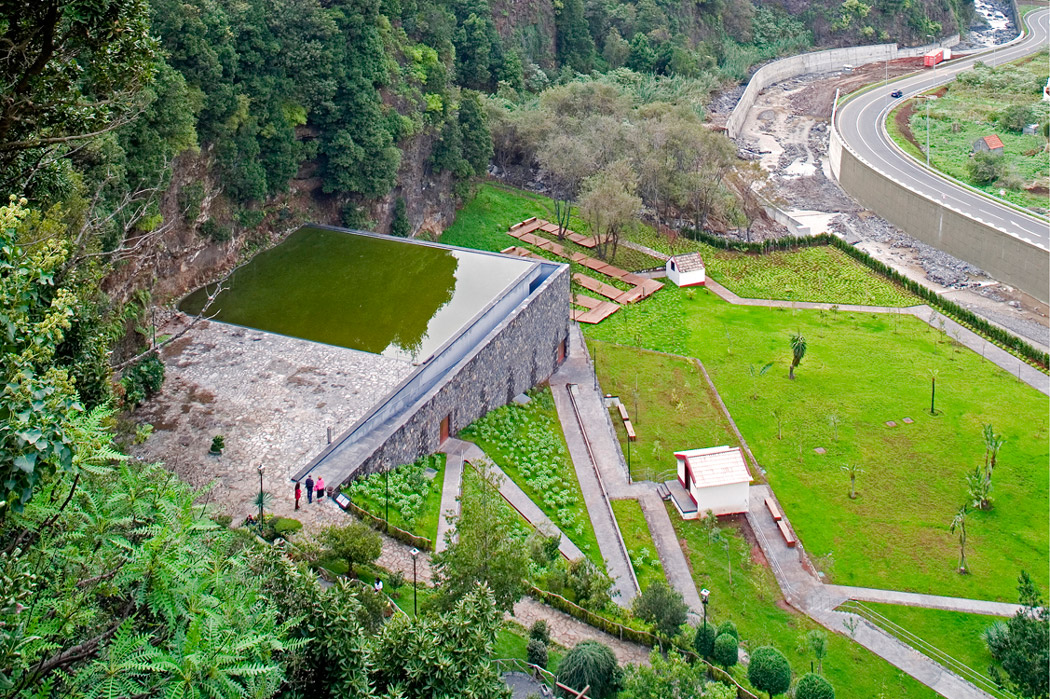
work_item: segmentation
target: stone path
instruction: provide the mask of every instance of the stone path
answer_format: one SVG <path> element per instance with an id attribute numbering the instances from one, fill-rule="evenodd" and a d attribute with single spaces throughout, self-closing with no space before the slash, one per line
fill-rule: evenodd
<path id="1" fill-rule="evenodd" d="M 627 663 L 648 664 L 648 657 L 651 649 L 645 646 L 624 641 L 603 632 L 534 599 L 526 596 L 514 605 L 514 614 L 508 614 L 507 618 L 526 628 L 530 627 L 536 620 L 543 619 L 547 621 L 552 640 L 567 648 L 571 648 L 583 640 L 597 640 L 609 646 L 621 664 Z M 411 585 L 413 570 L 413 561 L 407 545 L 381 534 L 383 541 L 382 553 L 376 563 L 391 571 L 401 571 L 405 576 L 407 586 L 401 594 L 402 605 L 405 600 L 411 600 Z M 416 574 L 420 585 L 433 585 L 434 575 L 429 554 L 419 553 L 416 562 Z"/>
<path id="2" fill-rule="evenodd" d="M 706 287 L 727 302 L 736 305 L 817 310 L 830 310 L 835 307 L 838 311 L 886 314 L 906 314 L 916 317 L 938 330 L 943 327 L 944 332 L 961 344 L 1046 395 L 1050 395 L 1050 377 L 960 324 L 927 305 L 919 305 L 905 308 L 775 300 L 742 298 L 708 277 Z"/>

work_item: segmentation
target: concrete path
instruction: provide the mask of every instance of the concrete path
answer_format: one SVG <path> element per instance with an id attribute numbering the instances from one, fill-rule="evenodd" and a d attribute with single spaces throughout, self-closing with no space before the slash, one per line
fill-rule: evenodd
<path id="1" fill-rule="evenodd" d="M 629 484 L 626 464 L 602 398 L 595 386 L 594 372 L 582 334 L 576 325 L 570 330 L 570 350 L 567 359 L 550 380 L 558 414 L 602 552 L 611 575 L 616 575 L 621 604 L 638 592 L 637 583 L 616 520 L 607 503 L 608 499 L 636 499 L 645 517 L 668 584 L 680 593 L 693 614 L 702 614 L 702 607 L 690 569 L 662 500 L 656 493 L 656 484 L 648 482 Z"/>
<path id="2" fill-rule="evenodd" d="M 435 552 L 443 552 L 449 543 L 448 536 L 451 531 L 452 541 L 456 541 L 456 535 L 452 522 L 460 513 L 460 497 L 462 490 L 462 482 L 464 463 L 464 453 L 467 447 L 467 443 L 454 439 L 449 439 L 442 447 L 441 451 L 446 454 L 446 463 L 435 545 Z"/>
<path id="3" fill-rule="evenodd" d="M 990 695 L 907 644 L 860 617 L 834 610 L 852 597 L 855 590 L 862 600 L 902 603 L 906 599 L 914 603 L 929 601 L 937 608 L 948 598 L 822 584 L 806 563 L 801 544 L 792 549 L 786 545 L 764 503 L 765 497 L 773 497 L 771 489 L 763 484 L 750 489 L 750 508 L 747 519 L 772 569 L 786 599 L 790 604 L 834 632 L 843 633 L 848 631 L 845 623 L 850 620 L 858 624 L 850 635 L 855 641 L 940 694 L 951 699 L 987 699 Z M 973 608 L 990 608 L 998 603 L 965 600 L 954 600 L 960 608 L 968 601 Z"/>
<path id="4" fill-rule="evenodd" d="M 450 438 L 442 447 L 448 457 L 446 464 L 446 486 L 443 491 L 441 510 L 443 516 L 439 519 L 438 537 L 442 544 L 435 550 L 439 552 L 445 550 L 443 531 L 454 530 L 448 519 L 457 517 L 460 511 L 459 495 L 462 491 L 462 476 L 466 461 L 477 462 L 486 462 L 493 471 L 500 476 L 502 482 L 500 492 L 504 499 L 532 525 L 547 535 L 557 534 L 560 538 L 559 550 L 568 560 L 577 560 L 583 558 L 584 554 L 505 472 L 497 465 L 473 442 Z M 454 488 L 450 488 L 450 470 L 453 465 L 455 459 L 456 472 L 454 476 L 456 480 Z"/>
<path id="5" fill-rule="evenodd" d="M 812 310 L 830 310 L 835 307 L 838 311 L 886 314 L 906 314 L 918 318 L 932 327 L 939 330 L 943 327 L 944 332 L 961 344 L 1046 395 L 1050 395 L 1050 377 L 960 324 L 927 305 L 919 305 L 905 308 L 809 302 L 743 298 L 708 277 L 706 287 L 727 302 L 736 305 L 776 308 L 790 308 Z"/>
<path id="6" fill-rule="evenodd" d="M 1022 606 L 1015 604 L 914 593 L 846 586 L 826 585 L 825 587 L 829 593 L 843 597 L 843 601 L 848 600 L 893 604 L 1004 617 L 1012 617 Z"/>

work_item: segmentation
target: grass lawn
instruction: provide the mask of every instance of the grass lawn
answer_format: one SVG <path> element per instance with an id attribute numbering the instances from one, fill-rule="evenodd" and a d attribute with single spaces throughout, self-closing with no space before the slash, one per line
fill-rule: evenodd
<path id="1" fill-rule="evenodd" d="M 507 620 L 499 631 L 491 658 L 496 659 L 517 659 L 527 662 L 528 630 L 516 623 Z M 567 651 L 552 641 L 548 646 L 548 663 L 546 669 L 556 674 L 558 664 Z"/>
<path id="2" fill-rule="evenodd" d="M 870 603 L 864 602 L 864 606 L 869 608 L 927 642 L 980 674 L 987 676 L 989 666 L 995 663 L 982 637 L 984 630 L 996 622 L 1005 619 L 1000 617 L 897 605 Z"/>
<path id="3" fill-rule="evenodd" d="M 476 193 L 457 214 L 455 221 L 441 236 L 440 243 L 497 252 L 511 246 L 531 247 L 506 234 L 510 226 L 533 216 L 552 221 L 554 217 L 554 202 L 542 195 L 488 182 L 480 182 Z M 621 245 L 609 262 L 626 270 L 640 270 L 662 265 L 660 261 L 648 255 Z M 568 228 L 585 236 L 589 234 L 589 225 L 577 216 L 575 207 Z M 569 253 L 577 251 L 595 258 L 597 253 L 566 240 L 560 242 Z M 553 260 L 567 262 L 564 258 L 546 254 L 536 247 L 532 250 Z M 580 270 L 592 276 L 597 274 L 585 268 Z M 538 233 L 555 241 L 556 236 Z"/>
<path id="4" fill-rule="evenodd" d="M 636 500 L 610 500 L 611 506 L 628 551 L 640 588 L 644 591 L 654 582 L 667 582 L 645 518 L 640 506 Z"/>
<path id="5" fill-rule="evenodd" d="M 675 241 L 673 249 L 667 238 L 650 229 L 631 234 L 633 240 L 668 255 L 698 250 L 704 258 L 708 276 L 742 297 L 845 304 L 888 306 L 910 306 L 922 303 L 918 298 L 847 256 L 836 248 L 825 246 L 806 248 L 795 251 L 780 251 L 759 255 L 719 249 L 681 237 Z"/>
<path id="6" fill-rule="evenodd" d="M 440 505 L 445 469 L 446 458 L 444 454 L 433 454 L 410 465 L 400 466 L 390 471 L 389 476 L 379 473 L 355 480 L 345 491 L 355 504 L 380 518 L 386 517 L 386 479 L 389 478 L 389 520 L 392 525 L 435 542 L 440 513 Z M 424 472 L 428 467 L 438 471 L 432 479 L 428 479 Z"/>
<path id="7" fill-rule="evenodd" d="M 684 521 L 668 503 L 669 514 L 689 561 L 697 589 L 706 588 L 711 591 L 708 623 L 732 620 L 737 626 L 743 643 L 750 651 L 762 645 L 774 645 L 786 655 L 796 677 L 808 671 L 813 657 L 804 644 L 805 634 L 814 629 L 822 629 L 819 624 L 785 606 L 773 575 L 763 562 L 751 561 L 751 547 L 734 524 L 720 525 L 722 536 L 729 541 L 729 558 L 721 547 L 710 544 L 708 528 L 699 520 Z M 846 636 L 828 631 L 828 653 L 823 662 L 824 675 L 835 686 L 836 696 L 848 699 L 900 698 L 931 699 L 939 695 L 855 643 Z M 737 665 L 733 673 L 743 685 L 748 686 L 744 669 Z"/>
<path id="8" fill-rule="evenodd" d="M 588 343 L 590 353 L 596 360 L 600 384 L 603 392 L 619 396 L 626 406 L 638 440 L 630 444 L 631 468 L 634 479 L 661 482 L 676 478 L 675 450 L 724 445 L 739 446 L 696 364 L 688 360 L 593 340 Z M 613 408 L 612 417 L 624 455 L 628 453 L 627 435 L 618 411 Z"/>
<path id="9" fill-rule="evenodd" d="M 913 317 L 731 306 L 704 289 L 691 294 L 669 286 L 640 305 L 623 322 L 618 318 L 585 329 L 591 338 L 637 345 L 701 358 L 811 556 L 826 556 L 824 570 L 836 583 L 1013 602 L 1016 596 L 1014 581 L 1022 568 L 1028 570 L 1045 596 L 1048 584 L 1050 533 L 1046 513 L 1049 501 L 1048 398 Z M 967 520 L 969 576 L 957 575 L 958 543 L 947 527 L 966 497 L 965 475 L 984 460 L 983 425 L 990 423 L 1006 438 L 993 481 L 994 510 L 972 512 Z M 808 339 L 808 350 L 794 381 L 788 380 L 789 337 L 799 331 Z M 848 498 L 849 480 L 841 467 L 859 463 L 858 499 Z M 930 370 L 937 370 L 937 417 L 929 416 Z M 749 368 L 773 363 L 767 374 L 755 377 Z"/>
<path id="10" fill-rule="evenodd" d="M 485 452 L 601 570 L 605 568 L 558 419 L 549 387 L 530 391 L 531 402 L 525 406 L 512 404 L 495 409 L 462 431 L 461 438 L 476 442 Z"/>

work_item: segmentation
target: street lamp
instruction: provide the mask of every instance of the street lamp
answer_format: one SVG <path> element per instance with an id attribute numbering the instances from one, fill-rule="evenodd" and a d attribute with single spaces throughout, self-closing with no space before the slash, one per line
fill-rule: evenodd
<path id="1" fill-rule="evenodd" d="M 707 608 L 710 594 L 709 590 L 705 588 L 700 591 L 702 606 L 703 604 L 703 622 L 705 631 L 706 633 L 707 621 Z"/>
<path id="2" fill-rule="evenodd" d="M 261 529 L 263 523 L 264 509 L 263 473 L 265 466 L 261 463 L 257 468 L 259 476 L 259 525 Z"/>
<path id="3" fill-rule="evenodd" d="M 388 533 L 389 529 L 389 470 L 384 471 L 385 491 L 385 528 Z"/>
<path id="4" fill-rule="evenodd" d="M 418 616 L 417 591 L 417 559 L 420 552 L 419 549 L 414 547 L 410 552 L 413 562 L 413 600 L 414 616 Z"/>

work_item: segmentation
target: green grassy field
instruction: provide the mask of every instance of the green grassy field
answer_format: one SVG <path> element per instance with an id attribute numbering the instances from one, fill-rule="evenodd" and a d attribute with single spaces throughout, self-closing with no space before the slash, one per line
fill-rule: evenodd
<path id="1" fill-rule="evenodd" d="M 593 340 L 587 344 L 591 355 L 596 361 L 601 389 L 606 394 L 618 395 L 628 411 L 638 439 L 628 447 L 627 435 L 617 410 L 613 409 L 611 414 L 624 455 L 630 453 L 631 469 L 634 480 L 664 481 L 676 478 L 676 462 L 672 452 L 678 450 L 723 445 L 739 446 L 697 366 L 692 361 Z"/>
<path id="2" fill-rule="evenodd" d="M 863 603 L 869 608 L 977 672 L 987 677 L 989 666 L 995 662 L 987 648 L 982 636 L 985 629 L 1003 618 L 999 617 L 888 604 Z"/>
<path id="3" fill-rule="evenodd" d="M 1048 403 L 1045 396 L 911 316 L 886 315 L 730 306 L 708 292 L 667 288 L 632 310 L 625 323 L 615 318 L 585 330 L 592 339 L 634 343 L 647 348 L 700 357 L 811 556 L 833 556 L 825 571 L 837 583 L 1007 601 L 1015 599 L 1014 579 L 1026 568 L 1045 594 L 1048 581 L 1048 437 Z M 971 575 L 957 575 L 958 545 L 947 526 L 966 497 L 965 475 L 984 460 L 982 427 L 990 422 L 1007 439 L 993 480 L 995 508 L 969 515 L 967 556 Z M 797 331 L 807 337 L 809 349 L 794 381 L 788 380 L 789 336 Z M 842 466 L 860 463 L 857 500 L 848 498 L 849 480 Z M 937 417 L 929 416 L 930 370 L 937 370 Z M 755 377 L 749 368 L 773 363 L 766 375 Z"/>
<path id="4" fill-rule="evenodd" d="M 848 257 L 838 249 L 828 246 L 805 248 L 795 251 L 780 251 L 758 255 L 718 249 L 680 236 L 672 246 L 666 238 L 650 228 L 632 233 L 632 240 L 669 255 L 698 250 L 703 255 L 708 276 L 742 297 L 844 304 L 890 306 L 909 306 L 921 303 L 915 296 Z"/>
<path id="5" fill-rule="evenodd" d="M 667 582 L 645 518 L 640 506 L 636 500 L 611 500 L 610 502 L 618 525 L 627 548 L 641 590 L 645 590 L 654 582 Z"/>
<path id="6" fill-rule="evenodd" d="M 771 570 L 763 563 L 751 559 L 752 546 L 741 534 L 737 526 L 730 524 L 720 526 L 721 535 L 729 541 L 729 558 L 722 548 L 711 545 L 707 527 L 699 520 L 684 521 L 669 504 L 668 512 L 689 561 L 697 589 L 710 589 L 709 624 L 730 620 L 737 624 L 743 645 L 751 651 L 762 645 L 774 645 L 786 655 L 796 676 L 808 672 L 813 658 L 802 640 L 809 630 L 822 628 L 815 622 L 785 606 Z M 824 675 L 835 686 L 837 698 L 845 699 L 869 699 L 881 697 L 899 699 L 931 699 L 939 695 L 842 635 L 828 632 L 828 653 L 823 662 Z M 747 687 L 746 671 L 738 665 L 733 674 Z"/>
<path id="7" fill-rule="evenodd" d="M 527 662 L 528 630 L 513 622 L 508 621 L 504 623 L 498 634 L 493 652 L 491 657 L 495 659 L 516 659 Z M 548 663 L 546 669 L 556 674 L 558 664 L 567 651 L 553 642 L 548 645 Z"/>
<path id="8" fill-rule="evenodd" d="M 444 479 L 446 458 L 444 454 L 434 454 L 411 465 L 401 466 L 390 471 L 389 475 L 375 474 L 357 480 L 344 490 L 355 504 L 379 518 L 386 518 L 386 478 L 390 482 L 389 519 L 391 525 L 435 541 L 440 512 L 441 493 Z M 423 476 L 423 470 L 428 467 L 438 472 L 431 480 Z"/>
<path id="9" fill-rule="evenodd" d="M 1043 52 L 1004 66 L 967 71 L 965 75 L 982 77 L 978 80 L 960 79 L 950 85 L 946 94 L 929 105 L 930 120 L 929 135 L 931 166 L 949 175 L 1021 206 L 1048 208 L 1047 195 L 1043 193 L 1025 191 L 1024 186 L 1039 181 L 1045 187 L 1050 176 L 1050 166 L 1045 149 L 1046 141 L 1041 134 L 1025 135 L 1004 129 L 997 122 L 998 115 L 1006 108 L 1015 105 L 1029 105 L 1033 111 L 1033 122 L 1044 123 L 1050 115 L 1050 109 L 1038 98 L 1048 76 L 1050 54 Z M 1015 176 L 1013 183 L 1002 180 L 983 186 L 972 180 L 968 169 L 975 140 L 993 133 L 999 135 L 1004 144 L 1003 157 Z M 919 104 L 910 118 L 910 126 L 915 139 L 922 145 L 926 139 L 926 105 Z M 904 136 L 895 127 L 892 134 L 899 144 L 904 142 Z M 915 156 L 915 149 L 913 145 L 909 150 Z"/>
<path id="10" fill-rule="evenodd" d="M 605 568 L 568 451 L 549 388 L 530 391 L 531 401 L 527 406 L 507 405 L 492 411 L 461 432 L 461 438 L 473 441 L 519 485 L 523 490 L 601 570 Z"/>
<path id="11" fill-rule="evenodd" d="M 510 226 L 533 216 L 550 220 L 554 220 L 554 202 L 547 197 L 534 193 L 484 182 L 479 184 L 476 193 L 457 214 L 456 220 L 441 236 L 440 243 L 490 251 L 498 251 L 514 245 L 529 247 L 506 233 Z M 620 245 L 615 256 L 608 260 L 613 264 L 627 270 L 639 270 L 660 266 L 661 262 L 648 255 Z M 569 229 L 584 235 L 589 235 L 589 226 L 575 214 L 575 209 L 569 224 Z M 567 240 L 560 243 L 570 252 L 579 252 L 596 258 L 596 252 L 576 245 Z M 550 259 L 563 262 L 567 260 L 543 252 L 536 248 L 532 250 Z M 607 279 L 589 270 L 583 269 L 587 274 Z"/>

